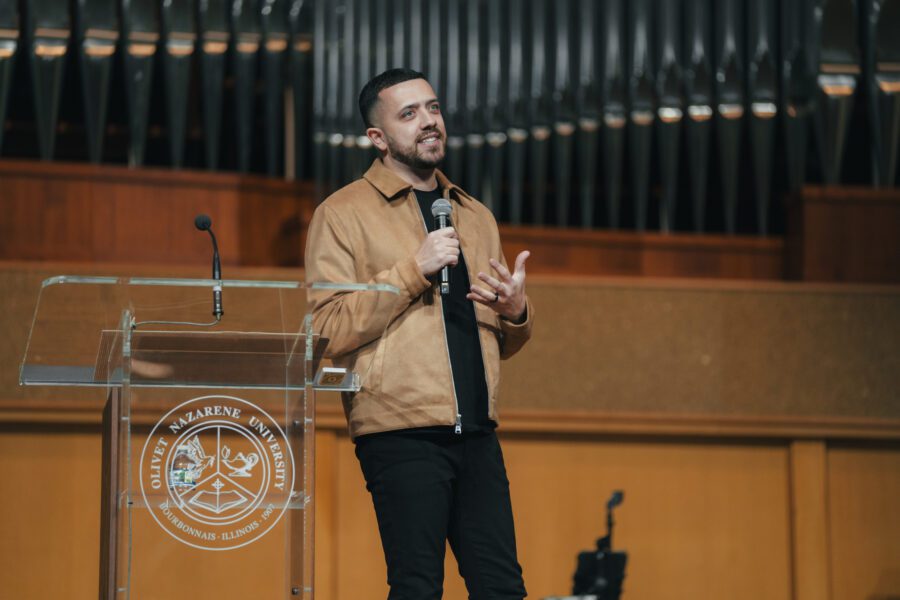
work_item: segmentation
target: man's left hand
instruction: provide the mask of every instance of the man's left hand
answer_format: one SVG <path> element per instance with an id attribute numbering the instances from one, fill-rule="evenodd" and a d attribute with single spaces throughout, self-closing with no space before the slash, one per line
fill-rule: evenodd
<path id="1" fill-rule="evenodd" d="M 515 260 L 514 271 L 512 275 L 505 266 L 495 259 L 490 259 L 491 266 L 498 276 L 496 278 L 480 271 L 477 278 L 485 283 L 488 288 L 472 285 L 466 299 L 486 305 L 503 317 L 511 321 L 520 322 L 524 321 L 526 306 L 525 283 L 525 263 L 530 254 L 527 250 L 520 253 Z"/>

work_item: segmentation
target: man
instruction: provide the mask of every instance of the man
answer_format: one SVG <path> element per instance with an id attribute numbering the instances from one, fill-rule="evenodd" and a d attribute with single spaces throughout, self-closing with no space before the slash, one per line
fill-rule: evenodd
<path id="1" fill-rule="evenodd" d="M 490 211 L 435 169 L 444 156 L 446 135 L 437 97 L 421 72 L 395 68 L 375 77 L 361 91 L 359 103 L 367 135 L 381 155 L 362 178 L 334 193 L 317 208 L 310 226 L 306 254 L 307 281 L 387 283 L 401 290 L 395 298 L 368 292 L 312 294 L 314 326 L 329 341 L 328 352 L 336 361 L 367 375 L 358 394 L 344 396 L 344 407 L 360 464 L 373 500 L 387 565 L 390 599 L 425 600 L 442 597 L 445 543 L 449 541 L 472 599 L 522 599 L 526 594 L 517 557 L 508 482 L 495 432 L 499 361 L 517 352 L 529 337 L 534 312 L 524 292 L 526 251 L 517 256 L 512 274 L 505 265 L 496 224 Z M 434 230 L 431 204 L 442 196 L 452 204 L 451 226 Z M 442 296 L 432 281 L 446 265 L 452 271 L 450 294 Z"/>

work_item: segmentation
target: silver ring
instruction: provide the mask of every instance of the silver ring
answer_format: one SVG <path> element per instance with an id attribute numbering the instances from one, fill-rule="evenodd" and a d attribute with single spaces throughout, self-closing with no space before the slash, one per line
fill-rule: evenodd
<path id="1" fill-rule="evenodd" d="M 499 298 L 499 293 L 497 292 L 495 292 L 495 296 L 491 303 L 495 303 L 498 302 Z"/>

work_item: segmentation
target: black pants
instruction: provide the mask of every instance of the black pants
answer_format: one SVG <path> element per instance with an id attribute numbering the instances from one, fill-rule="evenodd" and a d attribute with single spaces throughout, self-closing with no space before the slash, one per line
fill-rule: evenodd
<path id="1" fill-rule="evenodd" d="M 517 560 L 509 487 L 500 446 L 495 434 L 491 432 L 459 435 L 450 433 L 396 434 L 364 436 L 357 441 L 356 453 L 373 500 L 388 570 L 389 600 L 429 600 L 442 598 L 445 549 L 448 539 L 471 599 L 477 600 L 499 599 L 520 600 L 526 595 L 520 567 Z"/>

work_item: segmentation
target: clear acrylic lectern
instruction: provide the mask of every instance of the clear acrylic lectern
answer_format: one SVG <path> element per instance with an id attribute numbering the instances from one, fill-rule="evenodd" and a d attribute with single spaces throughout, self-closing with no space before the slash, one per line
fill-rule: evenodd
<path id="1" fill-rule="evenodd" d="M 23 385 L 93 386 L 105 389 L 100 578 L 101 599 L 272 599 L 313 597 L 313 539 L 314 389 L 353 391 L 364 385 L 367 374 L 332 366 L 320 359 L 328 343 L 313 331 L 306 293 L 316 289 L 334 293 L 396 295 L 391 286 L 304 284 L 297 282 L 164 279 L 62 276 L 44 281 L 19 379 Z M 225 315 L 215 324 L 212 315 L 212 290 L 221 285 Z"/>

